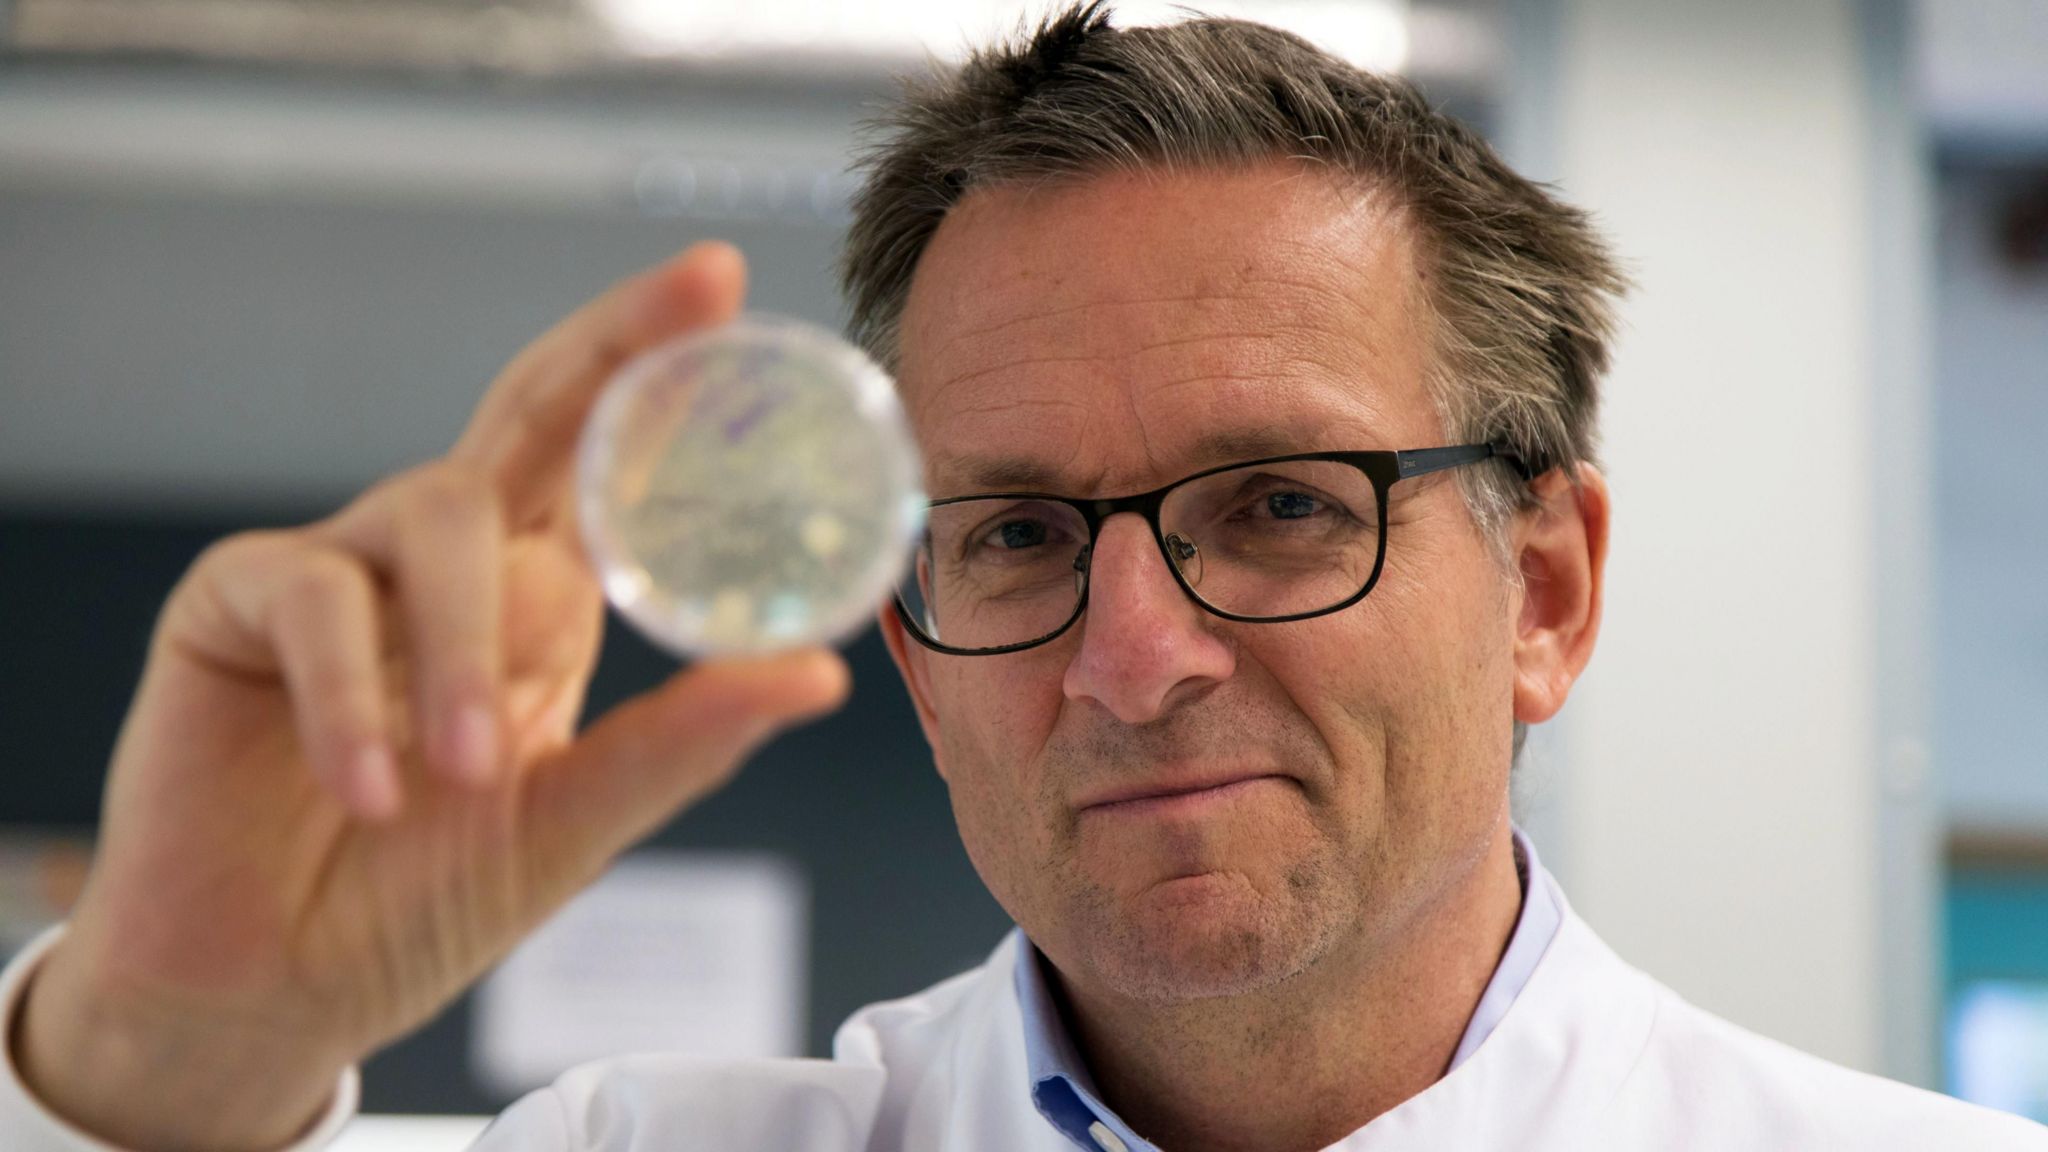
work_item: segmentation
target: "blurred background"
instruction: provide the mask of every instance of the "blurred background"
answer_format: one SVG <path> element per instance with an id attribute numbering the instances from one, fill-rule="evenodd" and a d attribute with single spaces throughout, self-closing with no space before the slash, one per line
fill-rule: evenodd
<path id="1" fill-rule="evenodd" d="M 1636 277 L 1604 422 L 1617 517 L 1602 651 L 1563 717 L 1539 731 L 1518 779 L 1518 813 L 1576 905 L 1625 956 L 1712 1010 L 1830 1058 L 2048 1121 L 2048 376 L 2048 0 L 1739 0 L 1713 5 L 1610 0 L 1247 0 L 1196 7 L 1287 25 L 1368 67 L 1399 70 L 1608 227 Z M 838 324 L 834 276 L 859 128 L 906 70 L 947 66 L 965 46 L 1045 5 L 769 0 L 734 6 L 609 0 L 0 0 L 0 887 L 0 953 L 62 915 L 83 873 L 109 754 L 161 600 L 199 549 L 227 532 L 324 516 L 374 480 L 444 451 L 503 359 L 602 286 L 705 236 L 736 241 L 752 262 L 752 307 Z M 371 1112 L 488 1114 L 580 1058 L 650 1047 L 822 1057 L 844 1016 L 979 963 L 1009 924 L 970 869 L 896 676 L 872 633 L 853 646 L 857 694 L 845 712 L 770 746 L 734 784 L 663 831 L 468 998 L 364 1069 Z M 675 662 L 614 625 L 591 699 L 598 712 L 671 672 Z M 1119 4 L 1120 24 L 1174 18 L 1164 5 Z"/>

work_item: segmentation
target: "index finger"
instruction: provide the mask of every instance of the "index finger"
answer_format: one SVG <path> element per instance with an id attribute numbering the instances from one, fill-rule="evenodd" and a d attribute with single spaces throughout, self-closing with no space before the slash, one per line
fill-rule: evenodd
<path id="1" fill-rule="evenodd" d="M 449 456 L 479 468 L 501 492 L 509 524 L 517 529 L 563 504 L 580 430 L 603 383 L 630 358 L 675 334 L 728 322 L 738 312 L 745 289 L 745 264 L 737 248 L 713 240 L 697 244 L 667 262 L 615 284 L 526 347 L 498 374 Z"/>

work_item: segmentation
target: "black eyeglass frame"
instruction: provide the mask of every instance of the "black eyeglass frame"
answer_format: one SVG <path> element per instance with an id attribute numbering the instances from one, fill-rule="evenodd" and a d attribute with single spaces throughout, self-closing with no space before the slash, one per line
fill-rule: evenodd
<path id="1" fill-rule="evenodd" d="M 1032 641 L 987 648 L 951 647 L 924 633 L 898 591 L 892 607 L 911 638 L 928 649 L 950 655 L 999 655 L 1040 646 L 1062 636 L 1085 612 L 1088 600 L 1089 566 L 1102 523 L 1111 515 L 1130 511 L 1143 515 L 1174 579 L 1187 597 L 1203 610 L 1225 620 L 1249 623 L 1284 623 L 1310 619 L 1343 610 L 1363 600 L 1380 578 L 1387 550 L 1387 516 L 1391 487 L 1398 482 L 1497 458 L 1511 465 L 1526 484 L 1534 475 L 1518 451 L 1497 442 L 1405 450 L 1371 450 L 1298 453 L 1225 464 L 1200 471 L 1148 492 L 1107 499 L 1083 499 L 1036 492 L 1000 492 L 978 493 L 930 501 L 930 509 L 974 500 L 1024 499 L 1062 504 L 1073 508 L 1083 517 L 1089 536 L 1074 564 L 1083 581 L 1073 614 L 1053 631 Z M 1280 616 L 1247 616 L 1226 612 L 1204 601 L 1188 582 L 1173 557 L 1159 518 L 1166 496 L 1183 485 L 1218 473 L 1262 465 L 1306 461 L 1333 461 L 1357 467 L 1374 486 L 1379 528 L 1373 571 L 1359 592 L 1338 603 L 1311 611 Z"/>

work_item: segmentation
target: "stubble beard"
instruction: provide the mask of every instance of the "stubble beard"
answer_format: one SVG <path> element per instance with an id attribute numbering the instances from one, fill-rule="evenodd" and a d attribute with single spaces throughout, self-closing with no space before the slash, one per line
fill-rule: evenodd
<path id="1" fill-rule="evenodd" d="M 1186 758 L 1190 750 L 1254 747 L 1278 757 L 1290 770 L 1317 765 L 1303 775 L 1332 788 L 1330 753 L 1302 716 L 1284 722 L 1262 710 L 1208 707 L 1140 727 L 1106 726 L 1049 740 L 1036 765 L 1039 788 L 1029 815 L 1052 822 L 1050 828 L 1021 829 L 1016 797 L 962 795 L 957 777 L 952 800 L 964 834 L 976 824 L 984 835 L 964 835 L 971 858 L 993 894 L 1032 939 L 1070 976 L 1081 976 L 1112 996 L 1160 1006 L 1273 991 L 1311 970 L 1360 929 L 1366 861 L 1343 859 L 1339 831 L 1312 817 L 1313 835 L 1290 841 L 1298 852 L 1286 861 L 1266 861 L 1263 886 L 1246 873 L 1224 869 L 1150 886 L 1134 893 L 1119 890 L 1089 869 L 1081 817 L 1066 806 L 1081 781 L 1099 786 L 1104 765 L 1157 763 Z M 973 774 L 1016 770 L 976 756 Z"/>
<path id="2" fill-rule="evenodd" d="M 1056 876 L 1050 895 L 1053 906 L 1065 910 L 1069 927 L 1061 935 L 1083 971 L 1107 993 L 1134 1002 L 1162 1006 L 1272 992 L 1315 968 L 1355 926 L 1356 908 L 1342 898 L 1335 871 L 1326 860 L 1312 857 L 1287 866 L 1282 893 L 1258 892 L 1242 875 L 1217 873 L 1192 881 L 1174 881 L 1176 887 L 1196 886 L 1200 892 L 1156 898 L 1157 888 L 1130 899 L 1066 872 Z"/>

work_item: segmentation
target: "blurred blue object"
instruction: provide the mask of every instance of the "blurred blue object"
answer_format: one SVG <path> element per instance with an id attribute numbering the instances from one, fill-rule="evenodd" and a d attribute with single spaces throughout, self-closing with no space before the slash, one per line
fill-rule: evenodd
<path id="1" fill-rule="evenodd" d="M 2048 982 L 1978 981 L 1961 990 L 1953 1003 L 1949 1024 L 1951 1093 L 1970 1101 L 2048 1123 Z"/>
<path id="2" fill-rule="evenodd" d="M 2011 859 L 1996 867 L 1958 868 L 1951 872 L 1946 899 L 1948 976 L 1945 1090 L 1960 1098 L 2048 1123 L 2048 863 L 2027 865 Z"/>

